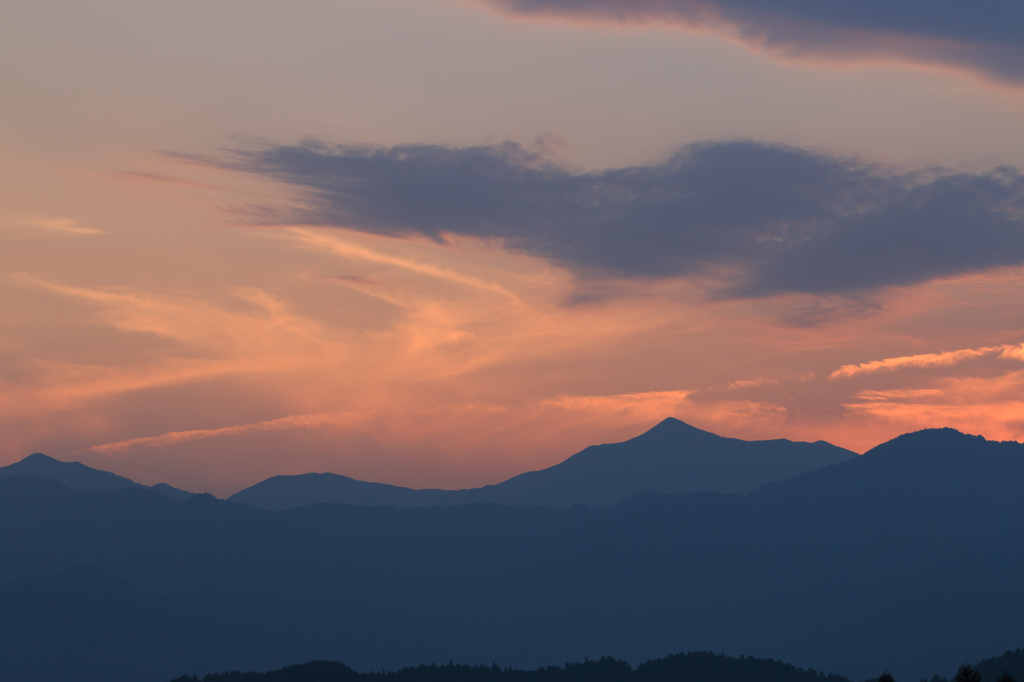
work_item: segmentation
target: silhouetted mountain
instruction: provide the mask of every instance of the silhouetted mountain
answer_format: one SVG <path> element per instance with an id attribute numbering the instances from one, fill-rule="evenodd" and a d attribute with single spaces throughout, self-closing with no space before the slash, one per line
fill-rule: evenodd
<path id="1" fill-rule="evenodd" d="M 114 490 L 139 485 L 130 479 L 108 472 L 94 469 L 77 462 L 62 462 L 41 453 L 35 453 L 11 465 L 0 467 L 0 476 L 36 476 L 56 480 L 73 489 L 85 491 L 96 490 Z"/>
<path id="2" fill-rule="evenodd" d="M 32 476 L 56 480 L 75 490 L 87 491 L 100 490 L 117 490 L 130 487 L 146 487 L 127 478 L 108 472 L 91 468 L 78 462 L 62 462 L 41 453 L 34 453 L 20 461 L 0 468 L 0 477 L 21 476 Z M 147 487 L 170 499 L 181 502 L 195 494 L 171 486 L 164 483 Z"/>
<path id="3" fill-rule="evenodd" d="M 668 494 L 686 494 L 702 491 L 745 494 L 767 483 L 779 481 L 855 457 L 855 453 L 823 442 L 801 443 L 786 440 L 750 441 L 720 437 L 670 417 L 640 436 L 621 443 L 592 446 L 547 469 L 521 474 L 501 483 L 480 488 L 452 491 L 433 489 L 418 490 L 361 481 L 333 474 L 308 474 L 293 476 L 275 476 L 233 495 L 228 499 L 264 509 L 280 510 L 320 503 L 342 503 L 372 506 L 424 507 L 486 502 L 530 506 L 569 507 L 577 503 L 602 507 L 647 490 Z"/>
<path id="4" fill-rule="evenodd" d="M 80 681 L 123 679 L 149 682 L 221 670 L 263 670 L 308 660 L 343 660 L 355 670 L 396 669 L 426 661 L 456 660 L 530 668 L 609 655 L 635 663 L 682 650 L 711 650 L 777 657 L 863 680 L 889 668 L 901 682 L 941 673 L 948 678 L 964 660 L 976 660 L 1024 643 L 1024 596 L 1019 577 L 1024 551 L 1024 445 L 990 442 L 948 429 L 904 435 L 850 460 L 761 488 L 745 497 L 714 492 L 671 497 L 648 493 L 605 507 L 546 508 L 482 504 L 412 509 L 321 504 L 273 513 L 199 494 L 177 505 L 144 488 L 83 492 L 32 476 L 0 478 L 0 585 L 0 619 L 16 638 L 0 656 L 0 679 L 27 679 L 14 673 L 37 666 L 51 671 L 74 650 Z M 125 646 L 168 664 L 153 673 L 126 668 L 106 654 Z M 54 587 L 81 564 L 102 570 L 96 586 Z M 124 619 L 100 620 L 104 600 L 126 610 Z M 33 643 L 19 644 L 17 629 L 35 635 Z M 91 629 L 81 647 L 73 637 L 80 627 Z M 124 583 L 120 598 L 105 580 Z M 36 679 L 69 679 L 54 672 Z"/>
<path id="5" fill-rule="evenodd" d="M 176 488 L 164 483 L 159 483 L 148 487 L 151 490 L 175 502 L 181 502 L 196 495 L 197 494 Z"/>
<path id="6" fill-rule="evenodd" d="M 778 660 L 741 656 L 737 658 L 710 652 L 694 652 L 677 654 L 646 662 L 637 668 L 633 677 L 636 682 L 674 682 L 681 680 L 692 682 L 848 682 L 846 678 L 832 674 L 825 674 L 812 669 L 806 670 Z"/>
<path id="7" fill-rule="evenodd" d="M 339 503 L 366 506 L 427 507 L 472 503 L 475 490 L 452 491 L 439 489 L 413 489 L 390 485 L 363 481 L 332 473 L 308 474 L 274 476 L 241 491 L 227 498 L 231 501 L 263 509 L 280 511 L 286 509 L 324 503 Z"/>
<path id="8" fill-rule="evenodd" d="M 978 663 L 976 667 L 982 678 L 982 682 L 996 682 L 1004 674 L 1008 674 L 1018 682 L 1024 681 L 1024 648 L 1019 648 L 1015 650 L 1008 650 L 1001 656 L 986 659 Z"/>
<path id="9" fill-rule="evenodd" d="M 845 678 L 797 668 L 779 661 L 741 656 L 737 658 L 709 652 L 695 652 L 675 655 L 646 662 L 634 671 L 628 662 L 606 657 L 597 660 L 526 670 L 503 668 L 496 665 L 421 665 L 392 672 L 358 672 L 339 662 L 316 661 L 267 672 L 235 672 L 207 674 L 201 679 L 187 674 L 171 682 L 663 682 L 808 682 L 850 682 Z"/>

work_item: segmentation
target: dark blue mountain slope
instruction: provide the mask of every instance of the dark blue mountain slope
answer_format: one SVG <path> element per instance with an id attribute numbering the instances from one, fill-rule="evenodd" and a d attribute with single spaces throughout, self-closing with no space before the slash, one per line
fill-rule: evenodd
<path id="1" fill-rule="evenodd" d="M 488 502 L 529 506 L 568 507 L 578 503 L 596 506 L 609 505 L 631 495 L 650 490 L 666 494 L 686 494 L 703 491 L 745 494 L 761 486 L 856 457 L 854 453 L 824 442 L 800 443 L 786 440 L 750 441 L 720 437 L 669 417 L 641 436 L 621 443 L 592 446 L 547 469 L 521 474 L 501 483 L 480 488 L 453 491 L 433 489 L 418 490 L 361 481 L 334 474 L 309 474 L 273 477 L 235 494 L 228 499 L 260 508 L 278 510 L 320 503 L 343 503 L 373 506 L 425 507 Z"/>
<path id="2" fill-rule="evenodd" d="M 745 497 L 714 492 L 670 497 L 649 492 L 606 507 L 551 508 L 477 504 L 419 509 L 326 504 L 273 512 L 199 495 L 177 505 L 146 489 L 78 492 L 52 481 L 28 477 L 0 478 L 0 584 L 90 565 L 127 584 L 147 601 L 194 604 L 192 626 L 168 616 L 157 618 L 169 634 L 147 634 L 147 649 L 193 665 L 155 677 L 135 676 L 139 682 L 228 669 L 257 669 L 314 659 L 343 660 L 357 670 L 388 669 L 448 659 L 528 668 L 609 655 L 636 663 L 682 650 L 711 650 L 782 659 L 861 680 L 890 668 L 899 680 L 918 679 L 1024 644 L 1024 590 L 1020 589 L 1019 568 L 1024 562 L 1024 447 L 941 430 L 908 434 L 859 457 L 759 489 Z M 42 589 L 13 613 L 12 601 L 0 598 L 0 622 L 15 622 L 35 612 L 65 622 L 88 622 L 87 606 L 68 598 L 61 613 L 31 605 L 48 598 Z M 25 664 L 16 648 L 0 657 L 1 667 Z M 105 663 L 100 650 L 82 653 L 99 671 Z M 189 639 L 190 626 L 207 633 L 210 641 Z M 59 660 L 63 651 L 54 641 L 45 654 Z M 274 634 L 272 641 L 256 636 L 262 627 Z M 233 627 L 252 637 L 229 638 Z M 203 630 L 209 621 L 225 632 Z"/>
<path id="3" fill-rule="evenodd" d="M 41 453 L 34 453 L 20 461 L 0 468 L 0 477 L 21 476 L 32 476 L 56 480 L 73 489 L 85 491 L 100 490 L 116 490 L 132 487 L 146 487 L 127 478 L 108 472 L 91 468 L 78 462 L 62 462 Z M 191 497 L 193 493 L 178 489 L 164 483 L 148 487 L 173 501 L 182 501 Z"/>

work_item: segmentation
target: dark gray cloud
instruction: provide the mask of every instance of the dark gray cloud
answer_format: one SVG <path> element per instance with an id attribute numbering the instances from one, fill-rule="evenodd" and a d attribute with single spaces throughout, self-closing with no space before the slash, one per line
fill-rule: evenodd
<path id="1" fill-rule="evenodd" d="M 584 277 L 661 278 L 703 276 L 720 283 L 712 295 L 729 298 L 756 298 L 784 292 L 855 295 L 881 288 L 1024 262 L 1024 175 L 1005 166 L 985 173 L 902 172 L 790 147 L 738 141 L 687 146 L 661 164 L 582 173 L 563 168 L 513 143 L 463 148 L 417 145 L 391 147 L 331 146 L 317 142 L 234 151 L 217 164 L 270 177 L 305 190 L 305 198 L 292 215 L 270 219 L 342 227 L 392 236 L 422 235 L 440 241 L 452 234 L 499 240 L 508 248 L 551 259 Z"/>
<path id="2" fill-rule="evenodd" d="M 887 53 L 921 61 L 970 68 L 1000 79 L 1019 83 L 1024 81 L 1024 4 L 1016 0 L 862 0 L 842 2 L 833 0 L 484 0 L 513 13 L 601 17 L 619 20 L 661 20 L 678 21 L 697 26 L 725 27 L 747 41 L 788 54 L 842 54 Z"/>

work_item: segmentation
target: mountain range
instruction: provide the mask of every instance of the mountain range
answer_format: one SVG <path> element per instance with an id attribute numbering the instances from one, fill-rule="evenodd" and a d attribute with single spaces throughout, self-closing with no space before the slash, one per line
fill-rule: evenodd
<path id="1" fill-rule="evenodd" d="M 144 486 L 129 479 L 106 471 L 94 469 L 77 462 L 62 462 L 41 453 L 34 453 L 20 461 L 0 468 L 0 477 L 31 476 L 55 480 L 74 490 L 86 491 L 101 490 L 113 491 L 128 488 L 147 488 L 175 502 L 184 501 L 195 494 L 175 488 L 165 483 L 160 483 L 153 486 Z"/>
<path id="2" fill-rule="evenodd" d="M 550 468 L 521 474 L 498 484 L 465 490 L 415 489 L 362 481 L 331 473 L 274 476 L 232 495 L 229 500 L 262 509 L 279 510 L 325 503 L 338 503 L 365 506 L 427 507 L 489 502 L 525 506 L 570 507 L 577 503 L 603 507 L 640 492 L 652 491 L 664 494 L 686 494 L 700 491 L 745 494 L 765 484 L 781 481 L 803 472 L 818 469 L 855 457 L 855 453 L 822 441 L 807 443 L 785 440 L 747 441 L 715 435 L 669 417 L 642 435 L 621 443 L 591 446 Z M 57 480 L 76 490 L 115 490 L 131 487 L 146 487 L 129 479 L 75 462 L 62 462 L 37 452 L 16 463 L 0 468 L 0 476 L 36 476 Z M 195 494 L 160 483 L 150 488 L 174 501 L 182 501 Z"/>
<path id="3" fill-rule="evenodd" d="M 606 506 L 542 507 L 484 503 L 414 508 L 321 504 L 272 512 L 199 494 L 177 503 L 141 486 L 85 491 L 32 475 L 0 477 L 0 679 L 165 681 L 177 676 L 232 669 L 264 670 L 314 659 L 343 660 L 357 670 L 380 670 L 448 659 L 528 668 L 609 655 L 635 663 L 685 649 L 778 658 L 862 680 L 889 668 L 900 681 L 954 672 L 957 665 L 1024 644 L 1024 590 L 1019 589 L 1024 547 L 1024 447 L 940 429 L 903 435 L 864 454 L 739 495 L 709 491 L 676 496 L 647 491 Z"/>
<path id="4" fill-rule="evenodd" d="M 761 486 L 856 457 L 855 453 L 825 442 L 803 443 L 786 440 L 748 441 L 718 436 L 669 417 L 647 432 L 625 442 L 592 446 L 549 468 L 522 474 L 495 485 L 463 490 L 413 489 L 361 481 L 330 473 L 272 477 L 231 496 L 230 500 L 263 509 L 280 510 L 320 503 L 344 503 L 368 506 L 427 507 L 489 502 L 526 506 L 569 507 L 578 504 L 605 506 L 644 491 L 681 495 L 700 491 L 745 494 Z"/>

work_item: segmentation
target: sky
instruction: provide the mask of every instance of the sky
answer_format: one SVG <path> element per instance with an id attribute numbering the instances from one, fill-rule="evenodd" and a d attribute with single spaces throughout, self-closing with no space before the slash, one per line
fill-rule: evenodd
<path id="1" fill-rule="evenodd" d="M 1009 2 L 866 1 L 852 5 L 794 0 L 280 0 L 80 3 L 44 0 L 8 7 L 0 41 L 0 466 L 37 451 L 131 477 L 226 496 L 270 476 L 318 471 L 411 487 L 471 488 L 555 464 L 588 445 L 632 438 L 670 415 L 726 437 L 826 441 L 861 452 L 907 431 L 948 426 L 996 440 L 1024 439 L 1024 124 L 1024 8 Z"/>

